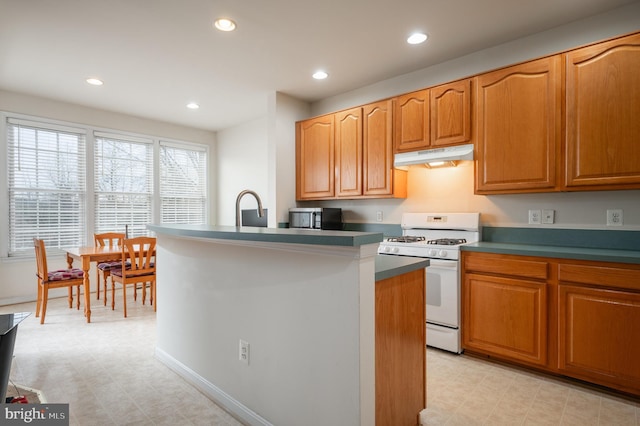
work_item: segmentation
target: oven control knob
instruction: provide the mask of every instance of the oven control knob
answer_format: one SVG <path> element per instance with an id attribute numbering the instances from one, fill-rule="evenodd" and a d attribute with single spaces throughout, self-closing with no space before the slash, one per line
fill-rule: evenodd
<path id="1" fill-rule="evenodd" d="M 427 254 L 431 257 L 435 257 L 437 255 L 437 251 L 434 249 L 430 249 Z"/>
<path id="2" fill-rule="evenodd" d="M 397 247 L 393 247 L 393 253 L 397 253 L 399 252 L 399 248 Z"/>
<path id="3" fill-rule="evenodd" d="M 387 246 L 388 247 L 385 247 L 383 248 L 384 252 L 388 252 L 386 253 L 390 252 L 391 248 Z"/>
<path id="4" fill-rule="evenodd" d="M 438 253 L 439 257 L 446 257 L 447 255 L 447 251 L 445 250 L 440 250 Z"/>

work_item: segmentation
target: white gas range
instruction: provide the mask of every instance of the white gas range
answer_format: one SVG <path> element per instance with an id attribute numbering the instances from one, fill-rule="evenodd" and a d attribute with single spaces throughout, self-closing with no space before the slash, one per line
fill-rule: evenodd
<path id="1" fill-rule="evenodd" d="M 404 213 L 402 217 L 402 236 L 385 238 L 378 248 L 378 254 L 421 257 L 430 259 L 430 266 L 425 269 L 427 288 L 426 295 L 427 345 L 461 354 L 460 317 L 460 245 L 480 241 L 480 213 Z"/>

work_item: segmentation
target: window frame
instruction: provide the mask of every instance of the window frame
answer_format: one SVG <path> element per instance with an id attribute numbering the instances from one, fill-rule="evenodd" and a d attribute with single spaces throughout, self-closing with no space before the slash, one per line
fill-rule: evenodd
<path id="1" fill-rule="evenodd" d="M 94 149 L 96 145 L 95 133 L 115 134 L 135 140 L 143 139 L 150 141 L 152 146 L 153 166 L 151 213 L 151 223 L 161 223 L 160 166 L 160 149 L 161 143 L 205 152 L 206 163 L 205 178 L 205 190 L 204 221 L 205 225 L 210 223 L 210 186 L 211 167 L 210 146 L 205 143 L 192 142 L 170 138 L 101 127 L 5 111 L 0 111 L 0 137 L 4 142 L 0 151 L 0 162 L 7 171 L 0 173 L 0 187 L 4 189 L 0 199 L 0 259 L 7 260 L 17 260 L 35 257 L 31 250 L 23 256 L 17 256 L 9 253 L 9 243 L 10 223 L 9 219 L 8 154 L 8 134 L 7 119 L 30 121 L 45 126 L 74 128 L 85 130 L 85 189 L 84 198 L 85 202 L 84 219 L 85 226 L 84 245 L 92 244 L 95 227 L 95 180 Z M 63 254 L 63 250 L 58 253 L 53 249 L 48 251 L 49 255 Z"/>

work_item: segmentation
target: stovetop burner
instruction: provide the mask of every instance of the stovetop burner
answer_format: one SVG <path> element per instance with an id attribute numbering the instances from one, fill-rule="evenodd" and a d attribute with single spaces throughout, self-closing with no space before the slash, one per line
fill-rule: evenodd
<path id="1" fill-rule="evenodd" d="M 466 239 L 444 238 L 439 238 L 441 239 L 429 240 L 428 239 L 427 244 L 440 245 L 446 245 L 453 246 L 463 244 L 467 242 Z"/>
<path id="2" fill-rule="evenodd" d="M 426 240 L 426 238 L 422 236 L 399 236 L 397 237 L 388 237 L 385 241 L 391 242 L 410 243 L 424 241 Z"/>

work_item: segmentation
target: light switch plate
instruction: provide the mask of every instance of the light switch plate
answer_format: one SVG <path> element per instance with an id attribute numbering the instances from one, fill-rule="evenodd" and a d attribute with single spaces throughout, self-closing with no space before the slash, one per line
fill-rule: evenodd
<path id="1" fill-rule="evenodd" d="M 551 210 L 546 209 L 542 210 L 542 223 L 545 224 L 553 224 L 555 221 L 555 210 Z"/>

